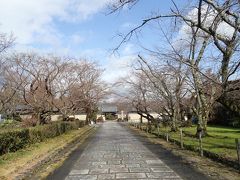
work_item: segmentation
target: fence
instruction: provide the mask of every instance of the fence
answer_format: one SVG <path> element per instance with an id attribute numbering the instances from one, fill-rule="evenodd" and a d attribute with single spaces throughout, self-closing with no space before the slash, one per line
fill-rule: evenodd
<path id="1" fill-rule="evenodd" d="M 134 126 L 134 127 L 146 132 L 146 133 L 150 133 L 160 138 L 164 139 L 168 142 L 169 142 L 173 143 L 177 145 L 182 149 L 184 149 L 193 151 L 198 152 L 200 156 L 204 156 L 209 158 L 213 160 L 232 167 L 239 170 L 240 172 L 240 139 L 236 139 L 236 148 L 237 160 L 227 158 L 222 156 L 218 154 L 205 149 L 204 148 L 203 141 L 204 143 L 204 138 L 202 138 L 202 134 L 200 132 L 198 137 L 195 136 L 191 139 L 193 139 L 195 145 L 191 145 L 184 143 L 184 138 L 186 138 L 186 136 L 190 136 L 189 134 L 185 134 L 183 130 L 180 127 L 179 132 L 176 133 L 179 135 L 174 134 L 174 136 L 172 136 L 170 132 L 164 131 L 166 132 L 161 131 L 159 125 L 156 126 L 137 123 L 130 123 L 130 125 Z"/>

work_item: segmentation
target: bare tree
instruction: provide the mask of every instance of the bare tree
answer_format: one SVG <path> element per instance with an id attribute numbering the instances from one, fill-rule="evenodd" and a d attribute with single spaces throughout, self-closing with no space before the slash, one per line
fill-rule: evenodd
<path id="1" fill-rule="evenodd" d="M 71 114 L 75 114 L 78 112 L 85 112 L 87 115 L 86 123 L 93 119 L 92 117 L 97 109 L 97 105 L 102 98 L 104 97 L 106 88 L 105 84 L 101 80 L 101 69 L 99 69 L 95 63 L 93 63 L 81 60 L 78 60 L 78 62 L 69 62 L 58 78 L 56 84 L 58 88 L 57 97 L 54 102 L 55 106 L 63 115 L 65 119 Z"/>
<path id="2" fill-rule="evenodd" d="M 191 10 L 185 11 L 178 8 L 177 4 L 173 1 L 173 7 L 171 9 L 169 14 L 162 15 L 158 13 L 148 18 L 143 20 L 143 22 L 124 35 L 122 40 L 115 50 L 116 50 L 124 43 L 130 40 L 132 36 L 147 24 L 153 22 L 161 23 L 158 20 L 165 18 L 172 18 L 176 21 L 175 25 L 179 25 L 187 27 L 188 32 L 188 45 L 185 49 L 185 53 L 179 53 L 172 41 L 164 34 L 171 48 L 178 57 L 179 60 L 190 67 L 191 71 L 196 98 L 197 105 L 194 111 L 197 116 L 199 121 L 198 132 L 205 134 L 209 112 L 213 103 L 217 100 L 227 106 L 226 100 L 226 94 L 229 90 L 228 85 L 230 77 L 237 78 L 233 76 L 239 70 L 240 60 L 238 56 L 239 38 L 239 3 L 237 0 L 217 1 L 203 0 L 199 0 L 197 4 L 194 3 Z M 201 69 L 205 62 L 206 56 L 209 52 L 206 47 L 210 47 L 216 51 L 214 60 L 218 59 L 216 67 L 220 68 L 214 73 L 219 73 L 220 79 L 208 77 L 207 71 Z M 113 12 L 119 10 L 124 6 L 128 4 L 133 5 L 139 1 L 131 0 L 129 1 L 119 1 L 112 7 Z M 203 78 L 207 78 L 213 82 L 209 83 L 211 88 L 211 93 L 206 93 Z M 230 33 L 227 34 L 222 31 L 224 27 L 228 29 Z M 222 58 L 219 60 L 217 52 L 221 53 Z M 221 92 L 216 92 L 216 89 L 221 89 Z M 236 106 L 231 109 L 236 109 Z"/>
<path id="3" fill-rule="evenodd" d="M 11 56 L 11 60 L 15 69 L 19 69 L 20 73 L 14 73 L 14 76 L 20 81 L 16 85 L 16 89 L 22 97 L 21 103 L 20 101 L 19 104 L 27 105 L 34 114 L 37 119 L 39 124 L 43 124 L 46 123 L 47 116 L 53 111 L 53 105 L 52 107 L 54 96 L 54 91 L 57 89 L 54 89 L 54 81 L 61 71 L 63 67 L 59 58 L 51 56 L 41 56 L 34 54 L 19 53 L 21 54 L 16 54 Z"/>
<path id="4" fill-rule="evenodd" d="M 97 105 L 99 101 L 104 95 L 105 89 L 105 85 L 101 80 L 101 71 L 96 64 L 87 61 L 79 60 L 77 61 L 73 59 L 57 57 L 50 55 L 41 56 L 36 54 L 20 53 L 12 55 L 8 60 L 9 65 L 5 71 L 6 88 L 4 90 L 3 97 L 0 96 L 0 102 L 5 103 L 10 100 L 7 93 L 12 93 L 12 92 L 20 97 L 18 104 L 27 106 L 29 110 L 33 113 L 39 124 L 43 124 L 47 122 L 49 115 L 55 112 L 60 112 L 63 116 L 67 120 L 69 115 L 73 115 L 79 111 L 87 113 L 87 121 L 88 123 L 92 115 L 96 110 Z"/>
<path id="5" fill-rule="evenodd" d="M 141 119 L 141 124 L 142 122 L 142 118 L 146 118 L 148 120 L 148 124 L 155 121 L 154 117 L 151 114 L 152 109 L 151 106 L 152 105 L 150 97 L 151 92 L 149 87 L 148 85 L 149 81 L 145 74 L 142 72 L 137 72 L 135 71 L 133 76 L 134 77 L 125 79 L 125 83 L 127 83 L 130 89 L 129 92 L 129 96 L 126 98 L 130 99 L 132 105 L 136 110 L 139 115 L 140 115 Z"/>
<path id="6" fill-rule="evenodd" d="M 221 102 L 226 105 L 223 101 L 227 90 L 228 83 L 228 79 L 236 73 L 239 69 L 240 65 L 240 61 L 239 57 L 235 57 L 233 56 L 239 52 L 238 48 L 239 46 L 240 25 L 239 21 L 240 17 L 239 12 L 240 10 L 239 1 L 237 0 L 215 1 L 209 0 L 200 0 L 192 6 L 192 14 L 187 13 L 186 14 L 184 10 L 180 10 L 177 5 L 173 0 L 173 6 L 174 6 L 169 14 L 163 15 L 156 13 L 157 15 L 144 19 L 142 23 L 138 26 L 133 29 L 125 35 L 120 43 L 117 47 L 116 50 L 124 43 L 130 39 L 134 33 L 137 33 L 137 30 L 144 27 L 147 23 L 155 22 L 153 21 L 164 18 L 173 18 L 176 20 L 180 20 L 180 22 L 185 24 L 193 29 L 198 33 L 200 31 L 205 34 L 206 38 L 211 39 L 216 47 L 222 54 L 222 58 L 220 62 L 221 66 L 220 67 L 219 72 L 221 76 L 221 80 L 223 95 L 220 99 Z M 113 12 L 121 9 L 127 5 L 133 5 L 137 3 L 137 0 L 129 0 L 123 1 L 121 0 L 111 6 Z M 222 32 L 223 28 L 227 28 L 230 33 L 228 34 Z"/>
<path id="7" fill-rule="evenodd" d="M 18 78 L 23 76 L 23 71 L 18 68 L 15 68 L 12 64 L 11 62 L 7 61 L 6 62 L 2 64 L 1 69 L 1 89 L 0 87 L 1 92 L 0 97 L 0 111 L 3 112 L 9 112 L 15 109 L 13 108 L 15 107 L 11 106 L 12 101 L 15 101 L 12 99 L 16 99 L 19 96 L 18 91 L 18 87 L 19 89 L 23 81 L 20 79 Z M 17 77 L 16 75 L 17 73 Z"/>
<path id="8" fill-rule="evenodd" d="M 74 68 L 76 68 L 75 70 L 78 74 L 78 83 L 76 87 L 74 88 L 78 88 L 78 92 L 74 97 L 81 100 L 76 104 L 76 108 L 83 108 L 87 115 L 86 122 L 87 123 L 91 122 L 90 121 L 90 120 L 94 120 L 94 117 L 93 117 L 97 110 L 97 106 L 99 102 L 105 95 L 105 91 L 107 87 L 104 82 L 100 79 L 102 72 L 102 70 L 98 68 L 97 67 L 95 63 L 91 63 L 84 61 L 82 61 L 79 65 Z"/>
<path id="9" fill-rule="evenodd" d="M 14 96 L 16 92 L 12 85 L 15 81 L 15 80 L 12 73 L 13 73 L 13 70 L 10 64 L 8 63 L 7 62 L 5 56 L 4 58 L 4 53 L 13 45 L 14 39 L 12 34 L 8 36 L 7 34 L 1 33 L 0 34 L 0 77 L 1 81 L 0 86 L 0 112 L 2 112 L 13 97 Z"/>
<path id="10" fill-rule="evenodd" d="M 166 113 L 170 118 L 172 131 L 177 131 L 180 121 L 181 123 L 182 117 L 181 112 L 182 100 L 187 93 L 186 84 L 187 70 L 184 70 L 183 64 L 179 61 L 175 61 L 175 63 L 171 63 L 167 61 L 157 59 L 157 62 L 154 63 L 148 60 L 148 61 L 139 55 L 138 65 L 139 64 L 138 70 L 142 71 L 145 74 L 149 81 L 149 87 L 151 88 L 152 96 L 152 103 L 161 106 L 162 113 Z"/>
<path id="11" fill-rule="evenodd" d="M 13 34 L 8 35 L 4 33 L 0 33 L 0 55 L 2 55 L 2 53 L 6 52 L 6 50 L 10 48 L 12 46 L 15 39 L 13 35 Z"/>
<path id="12" fill-rule="evenodd" d="M 0 111 L 5 113 L 14 113 L 17 106 L 28 107 L 29 112 L 33 113 L 39 124 L 43 124 L 47 122 L 49 115 L 55 112 L 59 112 L 63 115 L 65 120 L 70 114 L 74 114 L 80 111 L 87 113 L 87 124 L 91 118 L 92 120 L 92 116 L 97 110 L 97 105 L 102 98 L 104 97 L 107 87 L 101 79 L 102 70 L 94 63 L 83 60 L 78 60 L 67 58 L 58 57 L 51 55 L 40 55 L 33 53 L 17 53 L 9 55 L 3 53 L 12 45 L 14 38 L 5 34 L 0 34 L 0 76 L 1 80 L 0 89 Z"/>

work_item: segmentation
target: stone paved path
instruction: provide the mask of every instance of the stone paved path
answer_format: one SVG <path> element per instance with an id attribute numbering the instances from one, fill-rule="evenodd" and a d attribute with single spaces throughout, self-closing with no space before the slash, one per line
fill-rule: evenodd
<path id="1" fill-rule="evenodd" d="M 118 123 L 114 122 L 105 122 L 100 128 L 96 136 L 89 144 L 84 150 L 80 157 L 76 161 L 67 177 L 64 179 L 68 180 L 89 179 L 87 180 L 104 179 L 170 179 L 181 179 L 179 175 L 176 173 L 169 167 L 160 159 L 145 146 L 142 143 L 139 139 L 127 130 L 127 128 Z"/>

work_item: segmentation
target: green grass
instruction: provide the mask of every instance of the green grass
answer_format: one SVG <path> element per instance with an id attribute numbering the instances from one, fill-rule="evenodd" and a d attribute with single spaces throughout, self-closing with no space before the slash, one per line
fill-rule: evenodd
<path id="1" fill-rule="evenodd" d="M 208 126 L 207 130 L 208 136 L 207 136 L 202 139 L 203 145 L 203 149 L 217 154 L 223 157 L 230 159 L 237 160 L 237 153 L 236 149 L 235 140 L 236 138 L 240 138 L 240 128 L 223 127 L 219 126 Z M 199 146 L 199 142 L 197 138 L 188 136 L 187 134 L 193 135 L 194 136 L 196 132 L 196 126 L 191 126 L 193 127 L 188 127 L 182 128 L 184 133 L 185 132 L 187 133 L 183 135 L 183 138 L 184 144 L 189 145 L 195 147 L 196 150 Z M 180 141 L 180 133 L 178 132 L 170 132 L 170 127 L 166 128 L 162 127 L 161 129 L 160 127 L 160 134 L 163 135 L 167 132 L 168 132 L 170 137 L 176 140 Z M 157 133 L 157 129 L 155 129 L 154 132 Z"/>
<path id="2" fill-rule="evenodd" d="M 227 127 L 213 126 L 209 126 L 207 130 L 208 134 L 208 136 L 204 138 L 203 139 L 203 148 L 211 152 L 217 153 L 218 154 L 224 157 L 229 158 L 237 159 L 237 155 L 236 148 L 235 140 L 236 138 L 240 138 L 240 129 Z M 188 132 L 192 134 L 195 134 L 196 130 L 196 127 L 192 127 L 188 128 L 184 128 L 184 131 Z M 186 143 L 190 144 L 193 138 L 185 137 L 184 136 L 184 141 L 185 139 Z"/>

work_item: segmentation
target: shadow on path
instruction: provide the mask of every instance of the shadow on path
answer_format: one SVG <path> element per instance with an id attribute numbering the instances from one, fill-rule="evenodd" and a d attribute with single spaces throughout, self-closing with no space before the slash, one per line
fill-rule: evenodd
<path id="1" fill-rule="evenodd" d="M 195 180 L 204 180 L 211 179 L 211 178 L 203 174 L 195 169 L 189 164 L 185 162 L 184 161 L 181 157 L 175 155 L 170 151 L 164 148 L 159 144 L 155 144 L 151 142 L 145 137 L 139 134 L 135 131 L 127 127 L 125 127 L 133 136 L 137 137 L 140 142 L 152 152 L 167 165 L 184 179 L 190 180 L 194 179 Z M 123 128 L 127 124 L 122 123 Z"/>
<path id="2" fill-rule="evenodd" d="M 53 172 L 47 177 L 47 180 L 61 180 L 65 179 L 73 167 L 74 164 L 84 151 L 89 144 L 95 138 L 96 134 L 97 132 L 98 134 L 99 128 L 97 131 L 92 134 L 87 138 L 86 139 L 81 145 L 74 150 L 64 162 L 63 165 L 62 165 Z"/>

